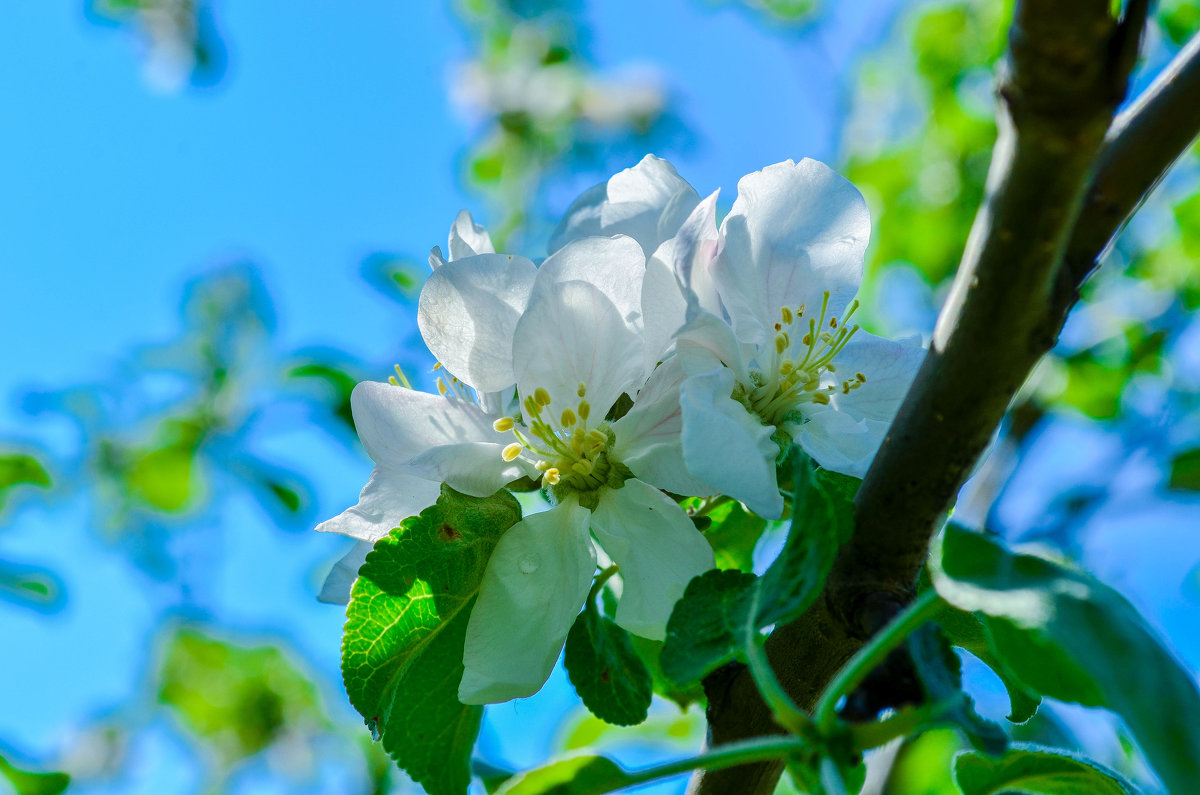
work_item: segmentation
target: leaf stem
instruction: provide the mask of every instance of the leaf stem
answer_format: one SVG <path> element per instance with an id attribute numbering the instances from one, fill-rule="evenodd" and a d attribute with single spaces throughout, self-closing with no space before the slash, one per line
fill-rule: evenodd
<path id="1" fill-rule="evenodd" d="M 643 770 L 630 772 L 627 780 L 621 784 L 621 788 L 628 787 L 702 768 L 709 770 L 718 770 L 748 763 L 790 756 L 799 752 L 812 750 L 808 743 L 797 737 L 775 737 L 757 739 L 728 744 L 696 756 L 663 764 Z"/>
<path id="2" fill-rule="evenodd" d="M 916 629 L 930 619 L 939 606 L 940 598 L 933 589 L 928 589 L 917 596 L 915 600 L 890 623 L 868 641 L 833 678 L 818 701 L 814 711 L 814 719 L 822 733 L 828 733 L 836 719 L 836 709 L 839 700 L 854 690 L 868 674 L 882 662 L 892 650 Z"/>
<path id="3" fill-rule="evenodd" d="M 850 732 L 850 741 L 852 749 L 856 753 L 881 746 L 897 738 L 907 736 L 939 715 L 946 708 L 943 702 L 935 702 L 912 708 L 901 709 L 886 719 L 853 726 Z"/>
<path id="4" fill-rule="evenodd" d="M 589 592 L 586 603 L 587 609 L 595 609 L 596 599 L 605 583 L 620 569 L 616 564 L 612 564 L 598 573 L 595 578 L 594 583 Z"/>
<path id="5" fill-rule="evenodd" d="M 773 714 L 777 723 L 794 735 L 811 738 L 813 732 L 812 718 L 801 710 L 783 688 L 770 664 L 764 649 L 764 638 L 756 634 L 748 638 L 744 649 L 751 674 L 757 688 Z"/>

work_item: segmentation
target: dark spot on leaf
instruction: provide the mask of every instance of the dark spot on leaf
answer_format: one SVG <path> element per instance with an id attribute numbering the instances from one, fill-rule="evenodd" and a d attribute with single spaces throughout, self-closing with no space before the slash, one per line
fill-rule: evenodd
<path id="1" fill-rule="evenodd" d="M 601 672 L 600 677 L 601 681 L 606 683 L 610 681 L 611 677 L 610 676 L 609 668 L 605 667 Z"/>
<path id="2" fill-rule="evenodd" d="M 437 532 L 439 539 L 445 542 L 451 542 L 456 541 L 462 538 L 462 534 L 449 524 L 444 522 Z"/>

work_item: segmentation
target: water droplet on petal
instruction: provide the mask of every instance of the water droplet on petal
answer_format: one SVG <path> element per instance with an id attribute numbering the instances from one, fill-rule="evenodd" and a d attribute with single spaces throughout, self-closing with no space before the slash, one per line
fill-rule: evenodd
<path id="1" fill-rule="evenodd" d="M 540 566 L 540 557 L 535 553 L 527 553 L 520 558 L 518 565 L 521 572 L 525 574 L 531 574 L 537 571 Z"/>

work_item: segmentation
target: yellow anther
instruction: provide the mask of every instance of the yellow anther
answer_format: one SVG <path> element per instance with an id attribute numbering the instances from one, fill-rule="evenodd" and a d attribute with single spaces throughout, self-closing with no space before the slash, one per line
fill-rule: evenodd
<path id="1" fill-rule="evenodd" d="M 577 418 L 574 412 L 568 408 L 563 411 L 561 415 L 561 425 L 565 428 L 571 427 L 577 422 Z"/>
<path id="2" fill-rule="evenodd" d="M 585 400 L 581 400 L 578 406 L 578 414 L 581 419 L 585 421 L 589 418 L 590 412 L 590 404 Z"/>
<path id="3" fill-rule="evenodd" d="M 792 310 L 785 306 L 786 307 L 782 307 L 781 314 L 783 322 L 790 325 L 794 320 Z"/>
<path id="4" fill-rule="evenodd" d="M 545 460 L 538 460 L 535 464 L 535 468 L 540 472 L 546 473 L 545 472 L 552 468 L 552 464 Z"/>
<path id="5" fill-rule="evenodd" d="M 515 442 L 506 446 L 502 451 L 502 457 L 504 461 L 511 462 L 520 455 L 524 448 L 520 443 Z"/>
<path id="6" fill-rule="evenodd" d="M 827 393 L 819 392 L 812 395 L 812 402 L 823 405 L 827 405 L 830 403 L 830 399 Z"/>
<path id="7" fill-rule="evenodd" d="M 825 366 L 828 372 L 832 373 L 836 372 L 835 366 L 832 362 L 828 362 Z"/>
<path id="8" fill-rule="evenodd" d="M 544 472 L 543 478 L 544 482 L 549 485 L 554 485 L 560 482 L 560 471 L 556 468 L 552 467 Z"/>
<path id="9" fill-rule="evenodd" d="M 547 390 L 539 386 L 534 393 L 534 399 L 536 403 L 542 406 L 548 406 L 551 402 L 551 398 Z"/>
<path id="10" fill-rule="evenodd" d="M 855 376 L 857 380 L 861 383 L 865 383 L 867 379 L 865 375 L 861 372 L 857 372 Z"/>
<path id="11" fill-rule="evenodd" d="M 795 368 L 795 363 L 789 359 L 785 359 L 780 363 L 779 370 L 782 375 L 789 375 Z"/>
<path id="12" fill-rule="evenodd" d="M 847 381 L 842 383 L 842 390 L 843 394 L 849 394 L 851 387 L 851 382 Z"/>
<path id="13" fill-rule="evenodd" d="M 434 365 L 432 369 L 436 371 L 442 368 L 443 366 L 441 362 L 437 361 Z"/>
<path id="14" fill-rule="evenodd" d="M 587 438 L 591 441 L 597 444 L 607 444 L 608 438 L 604 432 L 598 429 L 593 429 L 587 432 Z"/>
<path id="15" fill-rule="evenodd" d="M 804 346 L 811 346 L 812 342 L 812 338 L 810 334 L 805 334 L 801 341 Z"/>
<path id="16" fill-rule="evenodd" d="M 400 385 L 395 376 L 389 376 L 388 381 L 391 385 L 399 387 Z"/>
<path id="17" fill-rule="evenodd" d="M 804 316 L 806 309 L 806 305 L 802 304 L 801 306 L 796 309 L 796 315 L 798 319 Z"/>
<path id="18" fill-rule="evenodd" d="M 577 395 L 581 398 L 585 397 L 587 389 L 584 382 L 579 382 L 577 390 Z"/>
<path id="19" fill-rule="evenodd" d="M 572 469 L 579 474 L 584 476 L 592 474 L 593 469 L 593 465 L 588 459 L 582 459 L 572 463 Z"/>
<path id="20" fill-rule="evenodd" d="M 436 381 L 437 388 L 440 395 L 445 396 L 449 391 L 447 386 L 443 379 L 439 377 Z"/>
<path id="21" fill-rule="evenodd" d="M 775 346 L 778 353 L 783 353 L 787 346 L 787 340 L 785 334 L 778 334 L 775 338 Z"/>
<path id="22" fill-rule="evenodd" d="M 503 417 L 493 421 L 493 429 L 498 432 L 506 432 L 512 430 L 515 424 L 511 417 Z"/>
<path id="23" fill-rule="evenodd" d="M 523 405 L 526 412 L 530 417 L 534 417 L 540 414 L 541 406 L 538 405 L 532 396 L 524 398 Z"/>
<path id="24" fill-rule="evenodd" d="M 835 316 L 831 318 L 830 323 L 830 327 L 836 329 L 838 325 L 838 322 L 836 316 Z"/>

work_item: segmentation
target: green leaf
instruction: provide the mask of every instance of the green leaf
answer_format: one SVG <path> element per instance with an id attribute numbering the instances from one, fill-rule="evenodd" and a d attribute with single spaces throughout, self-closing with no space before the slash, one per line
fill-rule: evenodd
<path id="1" fill-rule="evenodd" d="M 746 510 L 737 501 L 730 501 L 710 511 L 706 516 L 712 523 L 703 533 L 714 550 L 716 569 L 735 569 L 748 572 L 753 568 L 753 555 L 755 548 L 767 525 L 766 520 Z"/>
<path id="2" fill-rule="evenodd" d="M 973 699 L 962 690 L 961 663 L 945 636 L 936 625 L 927 624 L 910 635 L 907 645 L 927 702 L 940 705 L 937 722 L 947 721 L 961 729 L 973 746 L 991 755 L 1003 754 L 1009 738 L 998 725 L 979 716 L 975 710 Z"/>
<path id="3" fill-rule="evenodd" d="M 996 539 L 950 525 L 933 546 L 930 565 L 933 584 L 942 597 L 959 608 L 981 613 L 994 650 L 1027 690 L 1065 701 L 1108 708 L 1121 716 L 1169 791 L 1191 792 L 1200 776 L 1200 692 L 1192 678 L 1122 596 L 1084 573 L 1033 555 L 1008 552 Z"/>
<path id="4" fill-rule="evenodd" d="M 1020 793 L 1028 795 L 1138 795 L 1138 790 L 1114 772 L 1089 759 L 1057 749 L 1049 749 L 1036 746 L 1015 746 L 1000 758 L 967 751 L 956 758 L 954 766 L 955 778 L 964 795 L 1000 795 L 1004 793 Z"/>
<path id="5" fill-rule="evenodd" d="M 24 454 L 6 454 L 0 456 L 0 509 L 2 509 L 9 492 L 20 485 L 33 485 L 45 488 L 51 486 L 51 480 L 45 468 L 34 457 Z"/>
<path id="6" fill-rule="evenodd" d="M 6 780 L 12 787 L 17 795 L 58 795 L 67 789 L 71 780 L 69 775 L 60 772 L 42 773 L 30 772 L 16 767 L 0 754 L 0 779 Z"/>
<path id="7" fill-rule="evenodd" d="M 962 611 L 944 602 L 942 608 L 934 620 L 943 630 L 951 643 L 968 651 L 990 668 L 998 676 L 1008 692 L 1010 703 L 1009 721 L 1018 724 L 1027 722 L 1036 713 L 1042 698 L 1027 690 L 993 650 L 990 644 L 988 635 L 982 623 L 973 613 Z"/>
<path id="8" fill-rule="evenodd" d="M 761 578 L 737 571 L 710 571 L 692 580 L 669 620 L 661 661 L 666 676 L 680 686 L 694 683 L 717 668 L 743 655 L 747 644 L 756 642 L 759 631 L 771 624 L 788 621 L 803 613 L 819 595 L 837 552 L 846 523 L 852 521 L 853 504 L 829 492 L 815 475 L 810 461 L 792 458 L 795 484 L 792 525 L 781 553 Z"/>
<path id="9" fill-rule="evenodd" d="M 578 755 L 557 760 L 547 765 L 517 775 L 498 790 L 496 795 L 600 795 L 634 783 L 632 777 L 611 760 L 605 757 L 590 755 Z"/>
<path id="10" fill-rule="evenodd" d="M 158 700 L 175 713 L 190 732 L 213 747 L 227 764 L 249 756 L 267 747 L 286 733 L 298 734 L 308 727 L 314 730 L 323 724 L 314 683 L 279 649 L 272 646 L 241 646 L 212 637 L 194 628 L 184 628 L 175 632 L 167 641 L 159 676 Z"/>
<path id="11" fill-rule="evenodd" d="M 466 792 L 470 779 L 470 755 L 482 716 L 482 707 L 462 705 L 457 698 L 466 628 L 488 560 L 503 533 L 521 518 L 520 505 L 505 491 L 485 499 L 464 496 L 444 486 L 436 504 L 406 521 L 377 543 L 360 570 L 347 612 L 342 659 L 343 677 L 351 703 L 380 733 L 384 749 L 432 795 Z"/>
<path id="12" fill-rule="evenodd" d="M 592 603 L 578 616 L 566 639 L 564 663 L 570 679 L 585 706 L 596 716 L 609 723 L 625 726 L 641 723 L 646 718 L 652 698 L 651 674 L 633 648 L 630 634 L 600 613 Z"/>
<path id="13" fill-rule="evenodd" d="M 1185 451 L 1174 456 L 1170 464 L 1169 487 L 1176 490 L 1195 491 L 1200 491 L 1200 448 Z"/>
<path id="14" fill-rule="evenodd" d="M 661 656 L 664 643 L 639 636 L 630 635 L 634 650 L 642 660 L 651 676 L 653 693 L 673 702 L 682 710 L 687 710 L 690 705 L 703 702 L 705 695 L 702 685 L 696 682 L 686 686 L 679 686 L 667 677 L 662 667 Z"/>

